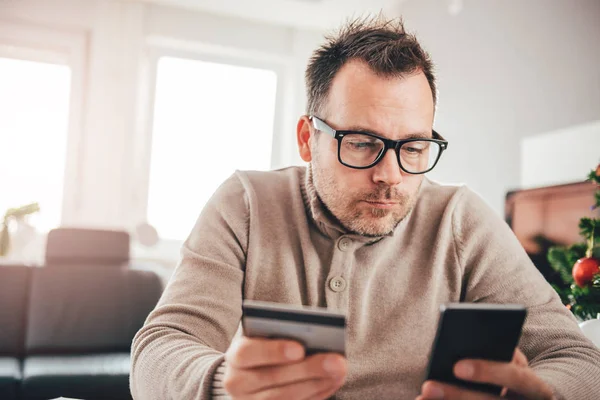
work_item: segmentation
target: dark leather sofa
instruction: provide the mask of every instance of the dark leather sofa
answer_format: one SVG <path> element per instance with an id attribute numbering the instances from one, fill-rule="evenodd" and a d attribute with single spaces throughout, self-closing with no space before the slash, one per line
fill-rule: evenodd
<path id="1" fill-rule="evenodd" d="M 129 388 L 130 348 L 133 337 L 157 302 L 162 292 L 162 285 L 158 276 L 151 271 L 129 267 L 129 236 L 123 232 L 61 229 L 49 232 L 45 266 L 39 267 L 16 265 L 0 265 L 0 399 L 38 400 L 65 397 L 94 400 L 131 399 Z"/>

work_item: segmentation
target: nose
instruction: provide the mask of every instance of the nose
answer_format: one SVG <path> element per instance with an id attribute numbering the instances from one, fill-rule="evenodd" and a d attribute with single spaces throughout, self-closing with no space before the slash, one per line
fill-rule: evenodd
<path id="1" fill-rule="evenodd" d="M 397 156 L 394 149 L 388 149 L 378 164 L 373 167 L 373 181 L 378 184 L 381 183 L 391 186 L 401 183 L 403 179 L 401 170 L 398 161 Z"/>

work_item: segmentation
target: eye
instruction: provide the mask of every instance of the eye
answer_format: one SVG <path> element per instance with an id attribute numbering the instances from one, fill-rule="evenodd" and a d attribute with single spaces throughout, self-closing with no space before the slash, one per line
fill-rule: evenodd
<path id="1" fill-rule="evenodd" d="M 404 154 L 410 156 L 420 156 L 429 149 L 430 142 L 426 141 L 412 141 L 414 142 L 409 142 L 403 145 L 401 149 Z"/>
<path id="2" fill-rule="evenodd" d="M 347 143 L 352 149 L 359 150 L 372 150 L 378 148 L 377 143 L 373 142 L 355 141 L 348 141 Z"/>
<path id="3" fill-rule="evenodd" d="M 415 147 L 416 146 L 406 146 L 405 151 L 411 154 L 421 154 L 423 150 L 423 149 Z"/>

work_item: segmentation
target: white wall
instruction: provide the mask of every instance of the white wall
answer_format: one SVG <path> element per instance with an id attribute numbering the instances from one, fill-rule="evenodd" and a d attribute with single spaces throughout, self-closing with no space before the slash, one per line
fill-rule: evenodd
<path id="1" fill-rule="evenodd" d="M 528 188 L 584 181 L 589 172 L 600 163 L 600 120 L 592 123 L 576 126 L 548 133 L 531 136 L 523 139 L 521 143 L 521 187 Z"/>
<path id="2" fill-rule="evenodd" d="M 505 191 L 518 188 L 521 182 L 520 142 L 523 137 L 556 130 L 597 120 L 600 114 L 600 0 L 565 1 L 561 0 L 465 0 L 463 10 L 452 18 L 438 0 L 407 0 L 401 7 L 408 29 L 415 31 L 431 54 L 437 66 L 440 96 L 436 127 L 450 142 L 448 150 L 431 176 L 442 181 L 466 183 L 480 193 L 497 212 L 503 212 Z"/>

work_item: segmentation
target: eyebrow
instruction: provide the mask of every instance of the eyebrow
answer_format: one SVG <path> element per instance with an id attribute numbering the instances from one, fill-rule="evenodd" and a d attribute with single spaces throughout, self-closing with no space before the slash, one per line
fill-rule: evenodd
<path id="1" fill-rule="evenodd" d="M 351 131 L 359 133 L 369 133 L 386 138 L 388 137 L 380 132 L 375 131 L 371 129 L 366 129 L 360 126 L 353 126 L 344 130 Z M 409 134 L 402 137 L 402 139 L 410 139 L 429 138 L 427 139 L 435 138 L 432 131 L 427 132 L 418 132 Z"/>

